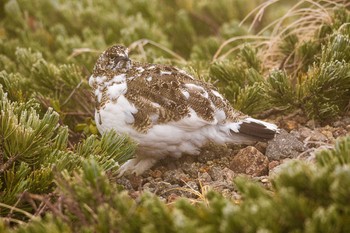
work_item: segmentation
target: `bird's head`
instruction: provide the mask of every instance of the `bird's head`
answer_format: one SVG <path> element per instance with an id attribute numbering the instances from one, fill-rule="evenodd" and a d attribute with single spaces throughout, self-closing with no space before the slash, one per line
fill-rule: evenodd
<path id="1" fill-rule="evenodd" d="M 124 68 L 128 69 L 130 66 L 131 61 L 128 57 L 128 48 L 122 45 L 115 45 L 111 47 L 110 47 L 101 54 L 96 63 L 94 68 L 94 72 L 101 72 L 115 71 L 118 69 L 120 69 Z"/>

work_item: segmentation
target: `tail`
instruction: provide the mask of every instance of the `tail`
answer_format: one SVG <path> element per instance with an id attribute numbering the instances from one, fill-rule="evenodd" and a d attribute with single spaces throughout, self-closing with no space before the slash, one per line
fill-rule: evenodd
<path id="1" fill-rule="evenodd" d="M 279 131 L 278 127 L 274 124 L 266 122 L 249 117 L 245 119 L 231 124 L 230 125 L 230 132 L 233 137 L 234 142 L 236 137 L 239 141 L 244 140 L 252 142 L 257 141 L 267 141 L 273 139 L 275 136 Z"/>

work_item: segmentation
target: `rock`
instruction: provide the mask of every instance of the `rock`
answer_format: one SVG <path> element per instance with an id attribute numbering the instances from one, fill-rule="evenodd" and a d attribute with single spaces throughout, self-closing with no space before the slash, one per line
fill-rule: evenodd
<path id="1" fill-rule="evenodd" d="M 226 167 L 224 168 L 217 166 L 213 166 L 208 172 L 213 182 L 218 183 L 228 181 L 231 183 L 235 175 L 235 173 L 230 169 Z"/>
<path id="2" fill-rule="evenodd" d="M 237 173 L 241 173 L 250 175 L 254 176 L 258 176 L 267 175 L 268 171 L 268 167 L 269 163 L 268 158 L 255 148 L 251 146 L 249 146 L 245 148 L 240 150 L 237 155 L 233 158 L 229 166 L 229 168 L 233 171 Z"/>
<path id="3" fill-rule="evenodd" d="M 284 128 L 290 131 L 298 128 L 298 122 L 294 120 L 286 120 L 284 123 L 283 128 Z"/>
<path id="4" fill-rule="evenodd" d="M 141 176 L 138 176 L 133 174 L 129 176 L 130 185 L 131 185 L 134 190 L 138 190 L 139 188 L 140 186 L 141 188 L 142 182 L 143 180 Z"/>
<path id="5" fill-rule="evenodd" d="M 274 177 L 276 175 L 280 173 L 284 170 L 288 169 L 288 168 L 293 161 L 296 161 L 296 159 L 286 159 L 282 161 L 281 164 L 280 164 L 269 171 L 269 175 L 270 177 Z"/>
<path id="6" fill-rule="evenodd" d="M 299 141 L 296 137 L 282 129 L 279 134 L 277 134 L 275 138 L 269 142 L 266 150 L 266 154 L 265 154 L 268 158 L 270 160 L 278 160 L 286 158 L 294 158 L 298 156 L 303 150 L 304 152 L 304 147 L 303 143 Z"/>
<path id="7" fill-rule="evenodd" d="M 154 178 L 161 178 L 162 176 L 162 171 L 161 171 L 157 169 L 156 170 L 152 170 L 150 171 L 150 175 Z"/>
<path id="8" fill-rule="evenodd" d="M 336 121 L 333 123 L 331 124 L 335 127 L 339 127 L 343 128 L 350 125 L 350 117 L 346 116 L 344 117 L 340 120 Z"/>
<path id="9" fill-rule="evenodd" d="M 229 183 L 232 182 L 235 176 L 235 175 L 234 171 L 228 168 L 224 168 L 222 171 L 222 176 L 224 181 L 228 181 Z"/>
<path id="10" fill-rule="evenodd" d="M 204 173 L 199 173 L 198 179 L 200 182 L 207 183 L 211 182 L 212 180 L 211 176 L 206 172 L 202 172 Z"/>
<path id="11" fill-rule="evenodd" d="M 306 127 L 301 127 L 299 131 L 302 139 L 303 140 L 307 138 L 309 138 L 309 141 L 326 142 L 328 140 L 327 137 L 316 129 L 314 130 L 312 130 Z"/>
<path id="12" fill-rule="evenodd" d="M 150 182 L 148 182 L 144 184 L 142 188 L 143 188 L 143 192 L 144 191 L 152 192 L 152 194 L 155 190 L 155 189 L 154 185 Z"/>
<path id="13" fill-rule="evenodd" d="M 181 197 L 182 196 L 180 196 L 175 193 L 172 193 L 166 198 L 168 204 L 169 203 L 173 203 L 174 202 Z"/>
<path id="14" fill-rule="evenodd" d="M 269 170 L 271 170 L 280 164 L 280 162 L 275 160 L 273 162 L 272 160 L 269 164 Z"/>
<path id="15" fill-rule="evenodd" d="M 333 129 L 329 130 L 327 127 L 326 129 L 321 131 L 321 132 L 327 139 L 327 141 L 334 141 L 335 139 L 333 136 L 332 130 L 333 131 L 335 130 Z"/>
<path id="16" fill-rule="evenodd" d="M 262 153 L 264 154 L 266 153 L 267 143 L 265 142 L 259 142 L 255 144 L 254 147 Z"/>
<path id="17" fill-rule="evenodd" d="M 221 180 L 223 179 L 222 170 L 220 167 L 215 166 L 211 168 L 208 173 L 209 173 L 209 174 L 214 181 Z"/>
<path id="18" fill-rule="evenodd" d="M 136 199 L 140 197 L 141 196 L 141 192 L 139 191 L 130 191 L 129 194 L 130 197 L 134 199 Z"/>
<path id="19" fill-rule="evenodd" d="M 183 182 L 183 181 L 187 182 L 187 181 L 191 180 L 189 176 L 181 171 L 181 169 L 178 169 L 174 170 L 170 170 L 164 173 L 163 176 L 163 180 L 170 183 L 174 184 L 178 184 Z"/>
<path id="20" fill-rule="evenodd" d="M 186 162 L 181 165 L 181 167 L 182 171 L 186 174 L 193 178 L 197 178 L 198 177 L 199 165 L 195 162 L 192 163 Z"/>
<path id="21" fill-rule="evenodd" d="M 335 128 L 335 130 L 333 132 L 333 137 L 336 138 L 344 136 L 347 134 L 347 129 L 346 131 L 345 127 L 343 128 Z"/>

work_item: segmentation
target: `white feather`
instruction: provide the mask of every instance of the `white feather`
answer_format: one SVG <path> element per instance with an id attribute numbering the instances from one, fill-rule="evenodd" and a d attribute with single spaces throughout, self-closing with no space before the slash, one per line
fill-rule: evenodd
<path id="1" fill-rule="evenodd" d="M 125 94 L 127 90 L 127 86 L 126 83 L 123 83 L 119 84 L 114 84 L 110 86 L 107 88 L 107 92 L 111 99 L 116 99 L 123 94 Z"/>
<path id="2" fill-rule="evenodd" d="M 172 73 L 168 71 L 160 71 L 160 74 L 163 75 L 170 75 Z"/>
<path id="3" fill-rule="evenodd" d="M 218 92 L 214 90 L 211 90 L 213 94 L 223 100 L 224 99 L 222 95 Z"/>
<path id="4" fill-rule="evenodd" d="M 250 123 L 253 122 L 263 125 L 268 129 L 273 130 L 271 131 L 276 131 L 276 132 L 278 131 L 278 127 L 274 124 L 266 122 L 259 120 L 249 117 L 245 119 L 244 118 L 244 122 Z"/>
<path id="5" fill-rule="evenodd" d="M 183 90 L 181 91 L 183 95 L 184 95 L 186 99 L 189 99 L 190 95 L 188 91 Z"/>
<path id="6" fill-rule="evenodd" d="M 137 67 L 136 70 L 141 73 L 144 72 L 144 68 L 141 67 Z"/>
<path id="7" fill-rule="evenodd" d="M 118 83 L 125 82 L 126 80 L 126 76 L 125 74 L 122 74 L 114 76 L 111 80 L 111 83 Z"/>

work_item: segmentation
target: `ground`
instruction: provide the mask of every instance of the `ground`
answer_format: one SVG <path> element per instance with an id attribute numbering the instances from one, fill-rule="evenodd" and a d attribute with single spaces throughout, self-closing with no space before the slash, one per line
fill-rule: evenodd
<path id="1" fill-rule="evenodd" d="M 117 179 L 117 183 L 125 187 L 131 196 L 136 198 L 142 193 L 146 191 L 156 194 L 167 202 L 172 202 L 181 197 L 186 197 L 194 201 L 204 198 L 204 194 L 209 190 L 215 190 L 221 193 L 225 196 L 239 200 L 240 196 L 236 191 L 232 181 L 236 177 L 243 174 L 250 176 L 269 188 L 270 185 L 269 178 L 284 168 L 286 164 L 292 160 L 299 159 L 313 163 L 315 152 L 322 149 L 332 148 L 336 139 L 350 133 L 350 114 L 338 119 L 331 123 L 323 125 L 319 125 L 313 121 L 307 121 L 297 113 L 284 117 L 277 117 L 273 120 L 281 127 L 281 132 L 277 135 L 275 139 L 267 143 L 260 142 L 250 146 L 238 145 L 233 145 L 221 146 L 210 144 L 203 148 L 199 156 L 194 156 L 187 155 L 179 159 L 174 159 L 168 158 L 158 162 L 152 169 L 146 172 L 141 176 L 137 176 L 133 175 Z"/>

